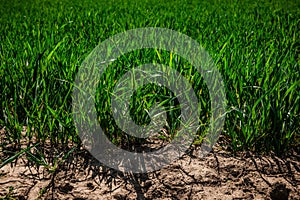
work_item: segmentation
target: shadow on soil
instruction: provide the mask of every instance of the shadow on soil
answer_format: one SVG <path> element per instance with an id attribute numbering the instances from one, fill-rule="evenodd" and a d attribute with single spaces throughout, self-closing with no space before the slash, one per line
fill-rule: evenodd
<path id="1" fill-rule="evenodd" d="M 292 153 L 289 157 L 283 158 L 279 158 L 273 155 L 269 156 L 260 156 L 249 153 L 244 153 L 238 156 L 234 156 L 230 153 L 217 148 L 205 158 L 201 159 L 197 157 L 197 149 L 194 149 L 182 158 L 168 166 L 160 170 L 146 174 L 138 174 L 124 173 L 105 167 L 91 156 L 87 151 L 74 151 L 63 164 L 59 165 L 55 170 L 46 169 L 42 167 L 35 167 L 25 158 L 20 158 L 12 166 L 4 166 L 0 171 L 0 197 L 4 198 L 31 199 L 72 199 L 76 200 L 91 199 L 225 199 L 254 199 L 258 198 L 275 200 L 278 199 L 297 199 L 300 195 L 300 164 L 300 157 L 298 152 Z"/>

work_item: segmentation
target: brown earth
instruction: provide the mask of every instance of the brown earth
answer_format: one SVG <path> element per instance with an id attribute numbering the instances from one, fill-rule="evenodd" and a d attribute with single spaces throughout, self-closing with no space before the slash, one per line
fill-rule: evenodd
<path id="1" fill-rule="evenodd" d="M 102 166 L 85 151 L 75 152 L 61 165 L 55 171 L 51 173 L 46 169 L 42 167 L 37 168 L 30 165 L 26 158 L 22 157 L 17 160 L 13 165 L 6 165 L 0 169 L 0 198 L 25 199 L 71 199 L 75 200 L 92 199 L 212 199 L 296 199 L 300 199 L 300 157 L 298 153 L 293 153 L 289 156 L 285 158 L 280 158 L 273 155 L 264 156 L 247 153 L 243 153 L 239 155 L 233 155 L 217 145 L 211 153 L 203 159 L 198 157 L 199 150 L 195 148 L 190 153 L 168 166 L 158 171 L 146 174 L 125 174 Z"/>

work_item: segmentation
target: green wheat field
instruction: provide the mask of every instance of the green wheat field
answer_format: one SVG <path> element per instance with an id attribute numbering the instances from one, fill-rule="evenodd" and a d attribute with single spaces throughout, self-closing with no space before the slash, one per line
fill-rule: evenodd
<path id="1" fill-rule="evenodd" d="M 152 27 L 166 28 L 183 33 L 195 40 L 210 54 L 223 78 L 226 92 L 226 117 L 222 137 L 230 151 L 252 151 L 265 154 L 271 152 L 282 155 L 299 146 L 300 142 L 300 24 L 300 1 L 294 0 L 243 1 L 231 0 L 190 0 L 168 1 L 148 0 L 144 1 L 134 0 L 95 0 L 47 0 L 9 1 L 1 0 L 0 11 L 0 126 L 2 130 L 0 140 L 1 155 L 0 160 L 1 167 L 24 155 L 30 160 L 38 164 L 43 163 L 43 148 L 54 147 L 61 148 L 66 155 L 82 145 L 75 127 L 72 110 L 72 94 L 76 75 L 83 61 L 96 46 L 106 39 L 118 33 L 137 28 Z M 189 62 L 170 52 L 154 49 L 142 49 L 120 56 L 106 71 L 100 80 L 96 96 L 96 107 L 101 125 L 107 135 L 115 144 L 124 146 L 144 142 L 134 137 L 125 137 L 113 120 L 110 102 L 111 94 L 117 80 L 133 67 L 147 63 L 159 63 L 171 66 L 188 79 L 196 92 L 199 104 L 200 115 L 199 120 L 200 128 L 194 143 L 196 145 L 201 143 L 209 123 L 211 113 L 209 92 L 201 76 Z M 138 89 L 131 99 L 131 116 L 139 126 L 150 122 L 146 111 L 156 102 L 162 102 L 167 111 L 169 125 L 167 129 L 170 135 L 177 129 L 180 111 L 176 97 L 166 88 L 150 85 Z M 32 148 L 38 149 L 35 154 L 28 150 Z M 162 140 L 167 140 L 168 136 L 160 136 Z"/>

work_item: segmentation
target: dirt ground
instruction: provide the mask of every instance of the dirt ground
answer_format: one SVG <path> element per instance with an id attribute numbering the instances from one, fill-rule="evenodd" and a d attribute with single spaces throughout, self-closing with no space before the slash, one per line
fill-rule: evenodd
<path id="1" fill-rule="evenodd" d="M 211 153 L 203 159 L 198 157 L 199 150 L 195 148 L 190 153 L 168 166 L 160 170 L 146 174 L 125 174 L 105 167 L 92 158 L 88 152 L 84 151 L 73 153 L 68 160 L 55 171 L 50 173 L 44 168 L 29 167 L 28 160 L 21 158 L 13 165 L 6 165 L 0 169 L 0 198 L 25 199 L 70 199 L 74 200 L 95 199 L 215 199 L 278 199 L 282 200 L 287 199 L 300 199 L 300 156 L 296 153 L 291 153 L 291 155 L 285 158 L 279 158 L 273 155 L 265 156 L 254 155 L 250 153 L 244 153 L 234 156 L 217 145 Z"/>

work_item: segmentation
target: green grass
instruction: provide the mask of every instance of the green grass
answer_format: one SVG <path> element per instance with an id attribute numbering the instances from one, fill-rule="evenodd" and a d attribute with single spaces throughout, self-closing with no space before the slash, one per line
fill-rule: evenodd
<path id="1" fill-rule="evenodd" d="M 274 151 L 279 154 L 286 152 L 300 143 L 300 81 L 299 77 L 300 31 L 300 1 L 289 1 L 274 0 L 253 2 L 232 0 L 220 1 L 216 0 L 210 1 L 181 0 L 176 2 L 144 1 L 135 0 L 131 1 L 80 0 L 68 1 L 49 0 L 9 1 L 0 0 L 1 4 L 0 11 L 0 92 L 0 125 L 5 126 L 6 131 L 0 145 L 3 151 L 9 146 L 15 148 L 14 152 L 22 151 L 21 144 L 24 139 L 28 146 L 39 141 L 41 147 L 46 146 L 46 141 L 50 140 L 52 146 L 64 145 L 69 143 L 80 144 L 74 125 L 71 105 L 72 85 L 79 67 L 88 54 L 99 44 L 110 36 L 133 28 L 150 27 L 168 28 L 185 34 L 196 40 L 210 53 L 223 77 L 225 84 L 227 100 L 227 114 L 223 133 L 229 140 L 233 150 L 252 150 L 260 152 Z M 201 140 L 209 122 L 210 110 L 209 94 L 203 79 L 188 62 L 175 55 L 171 59 L 170 52 L 151 50 L 141 50 L 127 54 L 115 61 L 116 67 L 110 68 L 101 80 L 105 85 L 99 89 L 97 101 L 101 122 L 110 138 L 117 144 L 123 136 L 114 123 L 110 109 L 109 99 L 116 80 L 134 66 L 149 62 L 153 63 L 170 64 L 186 77 L 198 92 L 201 127 L 198 140 Z M 172 95 L 167 89 L 150 86 L 137 91 L 136 100 L 132 99 L 133 103 L 137 109 L 131 112 L 142 116 L 140 124 L 147 123 L 147 114 L 142 110 L 147 109 L 155 102 L 163 101 Z M 179 113 L 175 110 L 168 111 L 168 120 L 175 120 Z M 167 106 L 177 105 L 176 101 L 166 101 Z M 26 135 L 21 134 L 23 126 L 27 127 Z M 158 95 L 147 95 L 155 90 Z M 131 138 L 132 141 L 137 142 L 135 138 Z M 0 161 L 4 162 L 6 156 Z"/>

